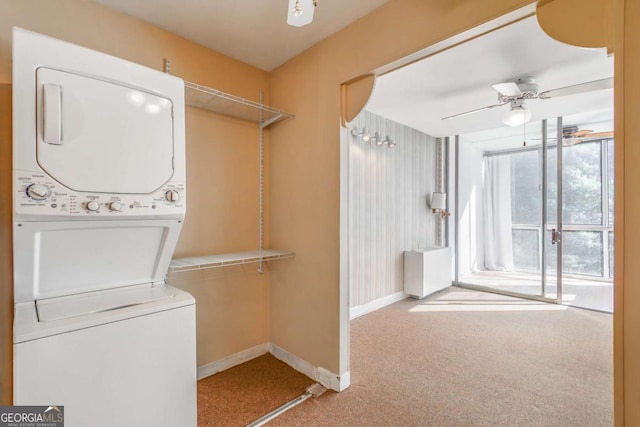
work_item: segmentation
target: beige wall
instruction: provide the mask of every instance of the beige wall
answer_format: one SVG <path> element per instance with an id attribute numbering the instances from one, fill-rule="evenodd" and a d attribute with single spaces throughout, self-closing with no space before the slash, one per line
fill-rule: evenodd
<path id="1" fill-rule="evenodd" d="M 615 129 L 617 146 L 620 146 L 621 136 L 624 149 L 616 153 L 616 271 L 623 271 L 622 275 L 616 277 L 616 288 L 614 337 L 615 337 L 614 357 L 616 402 L 616 425 L 636 426 L 640 425 L 640 312 L 638 308 L 640 301 L 640 244 L 640 222 L 637 217 L 640 210 L 640 192 L 637 187 L 640 177 L 640 85 L 638 78 L 640 74 L 640 2 L 636 0 L 617 0 L 615 52 L 616 76 L 620 75 L 620 81 L 616 80 L 615 97 L 616 120 Z"/>
<path id="2" fill-rule="evenodd" d="M 273 104 L 297 115 L 295 120 L 273 129 L 272 133 L 271 162 L 271 236 L 273 246 L 294 250 L 297 254 L 295 262 L 273 266 L 270 286 L 271 298 L 271 341 L 315 365 L 343 375 L 348 369 L 346 360 L 340 358 L 340 181 L 340 85 L 395 60 L 529 3 L 525 0 L 450 0 L 446 1 L 393 0 L 343 30 L 314 46 L 272 72 L 271 95 Z"/>
<path id="3" fill-rule="evenodd" d="M 11 26 L 18 26 L 110 54 L 160 70 L 164 56 L 171 59 L 171 72 L 185 79 L 258 101 L 259 90 L 263 90 L 268 101 L 269 77 L 266 72 L 229 58 L 167 32 L 92 2 L 75 0 L 0 0 L 0 183 L 2 191 L 0 203 L 0 366 L 0 404 L 11 404 L 11 334 L 12 322 L 11 243 L 8 236 L 11 230 L 10 186 L 11 181 L 10 94 L 11 74 Z M 177 256 L 186 256 L 254 249 L 258 246 L 258 168 L 258 128 L 254 125 L 188 108 L 186 121 L 188 202 L 187 215 L 177 250 Z M 197 297 L 198 363 L 203 364 L 214 361 L 233 353 L 268 341 L 268 288 L 269 272 L 259 276 L 254 266 L 204 272 L 198 275 L 175 276 L 175 280 Z"/>

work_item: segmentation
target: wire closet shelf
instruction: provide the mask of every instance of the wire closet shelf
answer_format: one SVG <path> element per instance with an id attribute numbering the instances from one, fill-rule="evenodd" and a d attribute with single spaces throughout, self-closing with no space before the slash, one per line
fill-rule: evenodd
<path id="1" fill-rule="evenodd" d="M 205 269 L 268 261 L 291 258 L 295 256 L 294 252 L 278 250 L 271 250 L 266 249 L 262 250 L 242 252 L 187 258 L 173 259 L 169 267 L 172 272 L 182 272 L 194 270 Z"/>
<path id="2" fill-rule="evenodd" d="M 295 118 L 293 114 L 259 103 L 252 101 L 208 87 L 185 81 L 185 101 L 186 105 L 259 124 L 262 128 L 266 128 L 272 125 L 288 119 Z"/>
<path id="3" fill-rule="evenodd" d="M 263 262 L 291 258 L 295 257 L 295 253 L 291 251 L 268 249 L 263 248 L 263 200 L 262 196 L 263 188 L 263 130 L 275 124 L 296 117 L 292 114 L 266 105 L 262 101 L 262 93 L 260 93 L 260 102 L 255 102 L 208 87 L 185 81 L 185 102 L 187 106 L 198 108 L 215 113 L 259 124 L 260 164 L 260 196 L 259 205 L 260 211 L 259 226 L 259 246 L 258 250 L 193 257 L 173 259 L 169 267 L 171 272 L 180 272 L 223 267 L 252 263 L 259 263 L 258 271 L 263 272 Z M 168 60 L 165 64 L 165 71 L 168 71 Z"/>

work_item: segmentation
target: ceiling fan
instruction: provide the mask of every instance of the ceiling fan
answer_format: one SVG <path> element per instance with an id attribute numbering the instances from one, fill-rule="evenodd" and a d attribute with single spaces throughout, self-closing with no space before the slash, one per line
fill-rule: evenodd
<path id="1" fill-rule="evenodd" d="M 288 25 L 299 27 L 309 24 L 313 21 L 313 16 L 315 8 L 317 5 L 317 0 L 289 0 L 287 19 Z"/>
<path id="2" fill-rule="evenodd" d="M 613 138 L 614 134 L 614 131 L 600 132 L 594 132 L 593 130 L 581 129 L 577 126 L 573 125 L 574 126 L 564 126 L 562 132 L 563 136 L 562 141 L 563 146 L 569 146 L 589 141 L 607 138 Z M 549 138 L 548 141 L 557 141 L 557 138 Z M 542 138 L 532 138 L 538 140 Z"/>
<path id="3" fill-rule="evenodd" d="M 533 99 L 546 99 L 600 90 L 609 89 L 613 87 L 613 78 L 607 78 L 550 90 L 539 92 L 539 88 L 534 77 L 527 76 L 518 78 L 514 80 L 491 85 L 498 93 L 498 103 L 484 107 L 445 117 L 441 120 L 447 120 L 472 114 L 482 111 L 510 104 L 510 109 L 503 118 L 504 123 L 511 126 L 518 126 L 530 120 L 531 116 L 531 112 L 526 109 L 525 101 Z"/>
<path id="4" fill-rule="evenodd" d="M 595 140 L 607 138 L 611 138 L 615 135 L 613 131 L 601 132 L 595 132 L 592 130 L 581 130 L 576 126 L 567 126 L 563 128 L 563 139 L 562 144 L 565 146 L 573 145 L 581 143 L 587 141 Z"/>

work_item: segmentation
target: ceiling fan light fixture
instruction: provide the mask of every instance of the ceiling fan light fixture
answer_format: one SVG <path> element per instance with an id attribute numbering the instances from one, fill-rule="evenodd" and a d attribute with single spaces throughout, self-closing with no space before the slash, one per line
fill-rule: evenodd
<path id="1" fill-rule="evenodd" d="M 508 111 L 504 114 L 502 119 L 503 123 L 509 126 L 514 127 L 520 126 L 530 121 L 532 116 L 532 112 L 528 110 L 523 105 L 519 105 L 513 107 Z"/>

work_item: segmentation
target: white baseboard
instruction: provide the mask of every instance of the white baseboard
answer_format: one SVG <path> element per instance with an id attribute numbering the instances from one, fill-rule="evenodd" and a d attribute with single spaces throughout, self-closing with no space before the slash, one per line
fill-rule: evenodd
<path id="1" fill-rule="evenodd" d="M 308 362 L 272 343 L 270 352 L 273 356 L 287 364 L 292 367 L 296 370 L 317 381 L 317 368 Z"/>
<path id="2" fill-rule="evenodd" d="M 318 382 L 326 388 L 334 390 L 339 392 L 344 390 L 350 386 L 350 373 L 348 372 L 344 375 L 340 376 L 322 367 L 316 367 L 304 360 L 274 344 L 271 344 L 271 349 L 270 353 L 275 357 L 302 373 Z"/>
<path id="3" fill-rule="evenodd" d="M 352 320 L 363 315 L 377 310 L 391 304 L 409 297 L 402 291 L 390 295 L 383 297 L 362 305 L 356 306 L 350 308 L 350 319 Z"/>
<path id="4" fill-rule="evenodd" d="M 350 386 L 350 371 L 341 376 L 321 367 L 316 367 L 308 362 L 272 343 L 264 343 L 202 366 L 197 367 L 197 379 L 199 380 L 248 361 L 268 353 L 287 364 L 298 371 L 321 384 L 325 387 L 339 392 L 344 390 Z"/>
<path id="5" fill-rule="evenodd" d="M 339 377 L 339 388 L 340 389 L 336 390 L 340 392 L 346 390 L 350 385 L 350 371 L 347 371 L 347 372 Z"/>
<path id="6" fill-rule="evenodd" d="M 215 361 L 197 368 L 197 379 L 199 380 L 219 372 L 243 363 L 265 354 L 269 352 L 271 347 L 270 343 L 264 343 L 231 355 L 222 359 Z"/>

